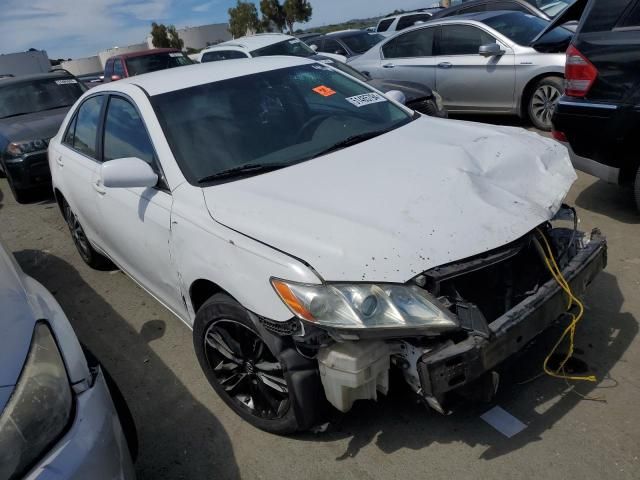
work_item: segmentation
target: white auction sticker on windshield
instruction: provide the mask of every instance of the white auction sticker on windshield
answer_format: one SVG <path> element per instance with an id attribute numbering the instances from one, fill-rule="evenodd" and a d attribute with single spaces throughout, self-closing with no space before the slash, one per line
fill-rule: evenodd
<path id="1" fill-rule="evenodd" d="M 182 57 L 183 55 L 182 53 L 178 52 L 174 52 L 169 54 L 170 57 Z"/>
<path id="2" fill-rule="evenodd" d="M 78 82 L 74 79 L 64 79 L 60 80 L 56 80 L 55 83 L 58 85 L 72 84 L 76 84 Z"/>
<path id="3" fill-rule="evenodd" d="M 372 92 L 372 93 L 363 94 L 355 96 L 344 98 L 349 102 L 355 106 L 359 108 L 367 105 L 384 102 L 388 100 L 384 97 L 376 93 Z"/>

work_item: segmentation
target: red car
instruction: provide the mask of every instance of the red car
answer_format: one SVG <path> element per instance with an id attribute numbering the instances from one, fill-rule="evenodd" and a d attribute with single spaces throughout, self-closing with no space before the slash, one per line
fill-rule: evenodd
<path id="1" fill-rule="evenodd" d="M 181 51 L 177 49 L 167 48 L 159 48 L 122 54 L 111 57 L 105 63 L 104 82 L 116 81 L 120 79 L 145 73 L 177 67 L 194 63 Z"/>

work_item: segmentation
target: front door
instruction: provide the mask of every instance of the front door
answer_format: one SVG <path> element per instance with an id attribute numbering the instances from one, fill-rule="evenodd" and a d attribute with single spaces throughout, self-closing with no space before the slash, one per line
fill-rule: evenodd
<path id="1" fill-rule="evenodd" d="M 515 56 L 511 49 L 483 30 L 473 25 L 454 24 L 452 25 L 443 25 L 436 41 L 437 50 L 436 73 L 436 89 L 443 98 L 444 103 L 449 111 L 510 112 L 515 110 Z M 480 46 L 498 43 L 505 54 L 487 57 L 479 55 Z"/>
<path id="2" fill-rule="evenodd" d="M 104 243 L 104 247 L 109 256 L 124 270 L 146 289 L 176 313 L 183 311 L 177 271 L 173 264 L 170 253 L 172 195 L 161 180 L 155 188 L 108 188 L 101 184 L 99 172 L 95 182 L 99 187 L 95 193 L 100 219 L 100 236 Z M 112 95 L 109 99 L 105 116 L 102 149 L 102 160 L 106 162 L 119 158 L 136 157 L 148 162 L 160 176 L 162 175 L 153 146 L 141 117 L 131 101 L 123 97 Z"/>

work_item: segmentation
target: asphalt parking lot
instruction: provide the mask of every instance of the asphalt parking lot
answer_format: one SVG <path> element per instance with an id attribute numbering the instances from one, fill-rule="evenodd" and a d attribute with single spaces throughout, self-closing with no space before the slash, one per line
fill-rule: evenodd
<path id="1" fill-rule="evenodd" d="M 415 403 L 407 391 L 400 387 L 377 403 L 362 403 L 345 416 L 336 417 L 326 433 L 308 433 L 286 438 L 261 432 L 239 418 L 211 390 L 197 364 L 189 329 L 120 272 L 97 272 L 86 266 L 77 254 L 56 204 L 45 195 L 24 206 L 15 204 L 5 179 L 0 180 L 0 234 L 25 271 L 53 292 L 70 319 L 79 337 L 96 355 L 119 384 L 136 420 L 141 449 L 136 466 L 139 479 L 330 478 L 348 479 L 427 478 L 638 478 L 640 447 L 640 403 L 638 319 L 640 315 L 640 244 L 637 240 L 640 219 L 629 193 L 581 173 L 567 200 L 578 207 L 583 231 L 598 227 L 609 237 L 609 267 L 592 285 L 586 299 L 587 313 L 576 340 L 577 356 L 598 378 L 598 383 L 570 386 L 561 380 L 544 377 L 526 383 L 539 373 L 543 357 L 560 331 L 554 328 L 505 368 L 497 403 L 526 424 L 527 428 L 509 440 L 478 418 L 488 407 L 470 406 L 446 418 Z"/>

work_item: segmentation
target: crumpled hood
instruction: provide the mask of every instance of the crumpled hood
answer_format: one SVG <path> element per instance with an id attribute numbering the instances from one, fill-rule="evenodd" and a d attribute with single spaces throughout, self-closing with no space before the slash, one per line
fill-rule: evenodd
<path id="1" fill-rule="evenodd" d="M 38 112 L 0 120 L 0 135 L 11 141 L 29 141 L 39 139 L 49 139 L 56 135 L 70 107 L 63 107 L 58 109 L 42 112 Z"/>
<path id="2" fill-rule="evenodd" d="M 277 171 L 203 189 L 209 212 L 216 221 L 307 262 L 327 281 L 354 281 L 405 282 L 423 271 L 503 246 L 519 238 L 555 215 L 576 177 L 565 146 L 519 128 L 493 126 L 423 117 L 405 126 L 373 139 L 319 158 Z"/>

